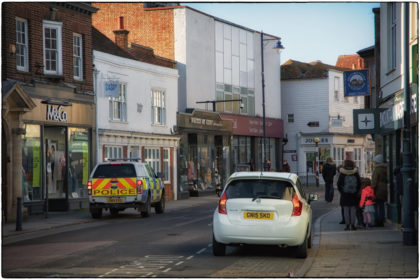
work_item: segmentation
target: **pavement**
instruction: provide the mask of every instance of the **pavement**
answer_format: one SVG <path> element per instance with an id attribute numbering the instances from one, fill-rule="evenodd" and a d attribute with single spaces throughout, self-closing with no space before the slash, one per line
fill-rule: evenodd
<path id="1" fill-rule="evenodd" d="M 341 219 L 341 209 L 337 207 L 331 211 L 318 218 L 313 225 L 313 245 L 309 255 L 300 269 L 290 276 L 316 278 L 322 277 L 341 278 L 367 277 L 384 278 L 417 278 L 419 274 L 418 266 L 419 262 L 418 253 L 418 245 L 412 246 L 403 245 L 403 239 L 402 232 L 397 224 L 385 223 L 385 227 L 374 227 L 367 229 L 358 229 L 354 231 L 344 231 L 345 226 L 338 223 Z M 50 234 L 59 231 L 73 230 L 78 227 L 95 226 L 105 219 L 92 219 L 87 208 L 75 211 L 61 212 L 49 212 L 47 218 L 43 215 L 36 215 L 24 217 L 21 231 L 16 231 L 16 223 L 2 223 L 2 244 L 5 245 L 20 241 Z M 166 201 L 166 212 L 198 206 L 205 203 L 212 202 L 217 203 L 218 197 L 214 194 L 175 201 Z M 132 209 L 127 209 L 122 213 L 139 213 Z"/>

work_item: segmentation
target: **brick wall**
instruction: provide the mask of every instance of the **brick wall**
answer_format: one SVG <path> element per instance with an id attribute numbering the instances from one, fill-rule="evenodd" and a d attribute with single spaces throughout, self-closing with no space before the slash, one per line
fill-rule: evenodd
<path id="1" fill-rule="evenodd" d="M 113 31 L 119 29 L 119 17 L 124 17 L 124 29 L 129 31 L 128 38 L 128 42 L 134 43 L 152 48 L 157 56 L 174 60 L 174 30 L 173 7 L 161 8 L 143 8 L 143 3 L 103 3 L 93 2 L 92 5 L 99 9 L 92 17 L 92 21 L 93 25 L 110 39 L 115 42 L 115 36 Z"/>
<path id="2" fill-rule="evenodd" d="M 9 2 L 2 4 L 2 75 L 2 80 L 10 78 L 26 82 L 30 82 L 34 79 L 51 81 L 43 74 L 42 67 L 36 67 L 36 65 L 43 65 L 43 51 L 42 28 L 43 20 L 51 20 L 51 8 L 57 9 L 55 20 L 63 23 L 62 28 L 62 58 L 63 72 L 62 77 L 53 80 L 56 82 L 62 82 L 73 84 L 80 91 L 93 91 L 92 58 L 91 21 L 91 15 L 67 8 L 62 5 L 57 5 L 53 3 L 31 2 Z M 16 56 L 9 53 L 9 44 L 16 44 L 16 28 L 15 17 L 19 17 L 27 20 L 28 24 L 29 67 L 29 72 L 16 71 Z M 73 76 L 73 32 L 81 34 L 83 39 L 83 81 L 74 81 Z"/>

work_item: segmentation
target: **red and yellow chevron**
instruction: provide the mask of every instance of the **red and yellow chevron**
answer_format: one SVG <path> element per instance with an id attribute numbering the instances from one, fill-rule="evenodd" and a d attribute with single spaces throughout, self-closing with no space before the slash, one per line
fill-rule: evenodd
<path id="1" fill-rule="evenodd" d="M 92 179 L 92 196 L 99 196 L 120 195 L 136 195 L 137 193 L 136 182 L 136 178 L 135 177 L 131 178 L 104 178 Z"/>

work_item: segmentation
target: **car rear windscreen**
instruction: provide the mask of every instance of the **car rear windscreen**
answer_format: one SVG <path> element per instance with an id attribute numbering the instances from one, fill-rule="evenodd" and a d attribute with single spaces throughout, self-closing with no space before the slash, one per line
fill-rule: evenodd
<path id="1" fill-rule="evenodd" d="M 136 177 L 136 171 L 134 165 L 132 164 L 110 165 L 106 164 L 104 165 L 99 165 L 95 171 L 93 177 L 94 178 L 121 178 Z"/>
<path id="2" fill-rule="evenodd" d="M 294 189 L 290 182 L 277 180 L 246 179 L 248 180 L 237 180 L 233 181 L 227 186 L 226 190 L 226 194 L 228 199 L 235 198 L 254 198 L 258 196 L 265 196 L 278 197 L 279 199 L 292 200 L 294 193 Z"/>

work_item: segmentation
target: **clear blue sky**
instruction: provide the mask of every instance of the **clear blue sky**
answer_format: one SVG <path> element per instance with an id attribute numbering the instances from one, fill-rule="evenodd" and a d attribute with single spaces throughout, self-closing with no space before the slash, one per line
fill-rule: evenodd
<path id="1" fill-rule="evenodd" d="M 281 58 L 282 64 L 289 59 L 305 62 L 320 60 L 326 64 L 335 65 L 339 55 L 348 54 L 353 54 L 362 49 L 374 45 L 374 15 L 371 9 L 380 6 L 379 2 L 368 2 L 358 3 L 354 2 L 314 3 L 242 3 L 210 3 L 191 2 L 182 4 L 219 18 L 259 31 L 280 37 L 285 48 L 282 52 Z"/>

